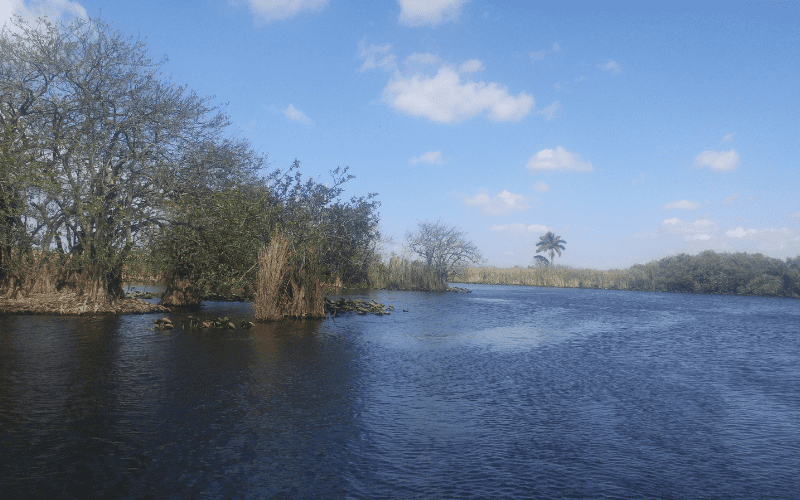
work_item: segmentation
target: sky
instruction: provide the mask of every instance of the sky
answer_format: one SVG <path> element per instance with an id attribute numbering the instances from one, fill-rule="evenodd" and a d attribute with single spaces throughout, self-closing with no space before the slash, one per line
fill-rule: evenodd
<path id="1" fill-rule="evenodd" d="M 0 0 L 0 24 L 16 13 L 31 18 L 100 17 L 125 34 L 146 41 L 152 59 L 169 57 L 162 69 L 165 78 L 213 98 L 231 117 L 230 135 L 247 138 L 255 149 L 269 156 L 270 169 L 286 169 L 297 158 L 305 175 L 326 182 L 332 169 L 346 166 L 356 178 L 345 184 L 345 198 L 377 192 L 386 251 L 402 254 L 406 233 L 423 221 L 438 221 L 461 228 L 482 253 L 486 264 L 503 267 L 531 265 L 540 236 L 550 230 L 567 242 L 558 264 L 599 269 L 623 268 L 680 253 L 696 254 L 703 251 L 759 253 L 781 259 L 800 254 L 800 1 L 783 2 L 636 2 L 409 0 L 371 2 L 347 0 L 81 0 Z"/>

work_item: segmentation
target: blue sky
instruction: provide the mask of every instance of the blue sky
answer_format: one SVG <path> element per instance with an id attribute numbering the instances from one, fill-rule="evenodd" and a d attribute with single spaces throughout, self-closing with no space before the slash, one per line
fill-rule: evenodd
<path id="1" fill-rule="evenodd" d="M 176 82 L 225 104 L 233 124 L 229 133 L 248 138 L 256 149 L 269 154 L 271 167 L 286 168 L 297 157 L 305 174 L 327 180 L 329 170 L 346 165 L 357 178 L 346 184 L 346 196 L 379 192 L 382 231 L 397 243 L 386 247 L 400 252 L 406 231 L 422 220 L 440 220 L 464 229 L 492 266 L 530 265 L 539 236 L 550 229 L 568 242 L 560 262 L 578 267 L 620 268 L 682 252 L 694 254 L 704 250 L 758 252 L 780 259 L 800 253 L 800 2 L 657 2 L 645 8 L 628 2 L 487 2 L 455 0 L 376 2 L 329 0 L 41 1 L 0 0 L 0 16 L 100 16 L 124 33 L 146 39 L 152 58 L 170 57 L 162 72 Z"/>

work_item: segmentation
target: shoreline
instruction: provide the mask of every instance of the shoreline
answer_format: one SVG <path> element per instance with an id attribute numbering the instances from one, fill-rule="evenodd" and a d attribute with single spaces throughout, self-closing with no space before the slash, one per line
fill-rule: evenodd
<path id="1" fill-rule="evenodd" d="M 89 303 L 75 292 L 57 293 L 33 294 L 26 298 L 18 299 L 0 298 L 0 315 L 8 314 L 81 316 L 101 314 L 133 314 L 166 313 L 172 312 L 169 308 L 157 304 L 153 304 L 137 298 L 127 298 L 119 300 L 100 303 Z"/>

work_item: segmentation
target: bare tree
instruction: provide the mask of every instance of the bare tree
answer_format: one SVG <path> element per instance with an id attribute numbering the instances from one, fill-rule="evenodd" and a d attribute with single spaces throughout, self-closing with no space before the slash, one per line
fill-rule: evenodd
<path id="1" fill-rule="evenodd" d="M 482 260 L 482 256 L 475 245 L 466 239 L 466 233 L 455 226 L 450 226 L 440 221 L 432 222 L 425 221 L 418 223 L 417 232 L 407 232 L 406 237 L 409 248 L 423 259 L 426 265 L 434 269 L 437 276 L 442 282 L 446 282 L 449 276 L 453 273 L 461 272 L 470 263 L 478 263 Z"/>

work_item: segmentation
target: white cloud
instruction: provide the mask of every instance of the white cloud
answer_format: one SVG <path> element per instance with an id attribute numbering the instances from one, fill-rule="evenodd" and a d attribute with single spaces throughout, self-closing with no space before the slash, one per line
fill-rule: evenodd
<path id="1" fill-rule="evenodd" d="M 0 28 L 5 23 L 11 20 L 13 14 L 17 14 L 29 21 L 33 21 L 39 17 L 46 17 L 51 21 L 68 20 L 75 17 L 79 18 L 88 19 L 87 11 L 80 3 L 67 0 L 45 0 L 37 2 L 30 6 L 26 6 L 24 0 L 0 0 Z"/>
<path id="2" fill-rule="evenodd" d="M 291 104 L 283 111 L 283 112 L 289 120 L 296 121 L 307 125 L 311 123 L 311 121 L 305 114 L 298 110 Z"/>
<path id="3" fill-rule="evenodd" d="M 483 210 L 488 213 L 496 215 L 506 214 L 517 211 L 522 211 L 530 208 L 526 197 L 508 192 L 504 190 L 491 199 L 487 193 L 479 193 L 471 198 L 465 196 L 461 197 L 467 206 L 478 206 Z"/>
<path id="4" fill-rule="evenodd" d="M 734 134 L 730 133 L 722 137 L 721 142 L 721 143 L 725 143 L 733 141 Z"/>
<path id="5" fill-rule="evenodd" d="M 542 181 L 540 181 L 533 185 L 534 190 L 538 191 L 539 192 L 548 192 L 550 189 L 549 185 Z"/>
<path id="6" fill-rule="evenodd" d="M 368 69 L 379 68 L 383 69 L 390 72 L 396 68 L 395 55 L 390 52 L 392 46 L 389 43 L 381 45 L 367 45 L 364 38 L 359 43 L 359 57 L 364 60 L 359 71 L 364 71 Z"/>
<path id="7" fill-rule="evenodd" d="M 697 210 L 700 206 L 700 202 L 693 202 L 685 199 L 678 201 L 669 203 L 663 206 L 664 209 L 671 209 L 692 210 Z"/>
<path id="8" fill-rule="evenodd" d="M 552 47 L 552 51 L 555 52 L 559 52 L 561 51 L 561 47 L 559 43 L 554 43 Z"/>
<path id="9" fill-rule="evenodd" d="M 543 109 L 538 111 L 539 114 L 543 115 L 546 120 L 549 121 L 553 118 L 556 111 L 560 106 L 560 101 L 555 101 Z"/>
<path id="10" fill-rule="evenodd" d="M 501 232 L 518 235 L 531 234 L 544 234 L 550 230 L 547 226 L 538 224 L 532 224 L 527 226 L 521 223 L 511 223 L 513 224 L 495 225 L 489 228 L 492 231 Z"/>
<path id="11" fill-rule="evenodd" d="M 663 220 L 661 227 L 666 233 L 670 234 L 683 235 L 685 240 L 689 241 L 694 240 L 708 240 L 719 231 L 719 227 L 713 222 L 707 219 L 696 220 L 693 224 L 676 218 Z"/>
<path id="12" fill-rule="evenodd" d="M 459 73 L 467 73 L 480 71 L 485 69 L 481 60 L 475 59 L 471 60 L 467 61 L 461 65 L 459 69 Z"/>
<path id="13" fill-rule="evenodd" d="M 248 0 L 247 2 L 257 21 L 264 23 L 283 20 L 291 18 L 303 12 L 317 12 L 323 9 L 327 4 L 329 0 Z"/>
<path id="14" fill-rule="evenodd" d="M 441 165 L 446 163 L 446 161 L 441 155 L 441 151 L 437 151 L 433 152 L 427 152 L 423 154 L 418 157 L 411 158 L 408 162 L 412 165 L 416 165 L 420 163 L 426 163 L 436 165 Z"/>
<path id="15" fill-rule="evenodd" d="M 800 218 L 800 210 L 789 215 L 789 217 L 794 218 Z"/>
<path id="16" fill-rule="evenodd" d="M 545 55 L 545 51 L 543 50 L 539 50 L 541 51 L 531 52 L 530 55 L 531 59 L 535 61 L 541 60 L 544 59 Z"/>
<path id="17" fill-rule="evenodd" d="M 435 64 L 439 62 L 439 58 L 435 55 L 430 53 L 415 53 L 406 57 L 405 62 L 410 65 L 430 65 Z"/>
<path id="18" fill-rule="evenodd" d="M 750 236 L 758 233 L 759 231 L 755 229 L 749 229 L 745 230 L 740 226 L 733 230 L 726 231 L 726 235 L 729 237 L 742 238 L 746 236 Z"/>
<path id="19" fill-rule="evenodd" d="M 725 205 L 730 205 L 737 201 L 740 195 L 737 193 L 735 193 L 723 199 L 722 203 Z"/>
<path id="20" fill-rule="evenodd" d="M 408 26 L 417 26 L 428 25 L 433 26 L 456 19 L 460 12 L 461 8 L 466 2 L 466 0 L 398 0 L 401 8 L 399 23 Z"/>
<path id="21" fill-rule="evenodd" d="M 469 81 L 462 81 L 460 73 L 448 66 L 442 66 L 434 77 L 417 74 L 407 76 L 396 72 L 383 91 L 383 100 L 397 111 L 408 115 L 428 118 L 432 121 L 442 123 L 451 123 L 486 114 L 491 121 L 519 121 L 529 113 L 534 104 L 533 96 L 523 92 L 516 96 L 510 95 L 506 87 L 494 82 L 489 83 Z M 474 69 L 474 63 L 467 62 L 467 69 Z"/>
<path id="22" fill-rule="evenodd" d="M 710 151 L 710 150 L 701 152 L 695 159 L 695 167 L 708 166 L 714 170 L 723 171 L 733 170 L 739 163 L 739 157 L 734 148 L 733 150 L 722 152 Z"/>
<path id="23" fill-rule="evenodd" d="M 617 62 L 613 60 L 609 60 L 606 64 L 598 64 L 597 67 L 603 71 L 608 72 L 615 75 L 619 74 L 621 72 L 621 68 Z"/>
<path id="24" fill-rule="evenodd" d="M 593 171 L 593 165 L 589 162 L 583 162 L 577 154 L 570 153 L 560 146 L 555 149 L 544 149 L 538 152 L 530 158 L 527 164 L 527 168 L 531 171 L 550 170 L 573 170 L 585 172 L 589 172 Z"/>

